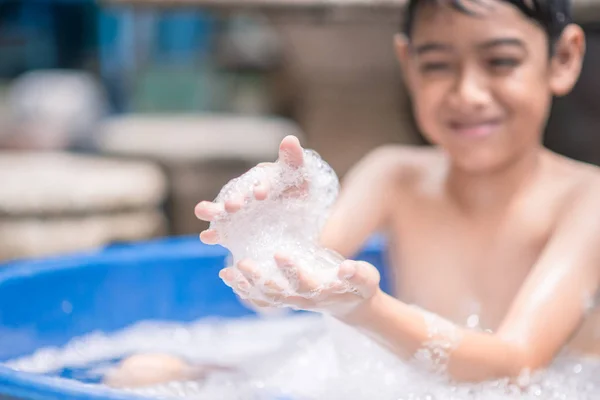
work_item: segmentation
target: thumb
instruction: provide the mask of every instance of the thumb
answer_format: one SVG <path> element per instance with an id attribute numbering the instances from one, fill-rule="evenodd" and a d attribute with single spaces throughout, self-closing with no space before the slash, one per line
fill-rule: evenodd
<path id="1" fill-rule="evenodd" d="M 372 265 L 363 261 L 345 260 L 340 266 L 339 271 L 339 278 L 347 282 L 360 293 L 361 297 L 368 298 L 375 294 L 379 287 L 380 277 L 379 271 Z"/>
<path id="2" fill-rule="evenodd" d="M 279 158 L 287 165 L 293 168 L 298 168 L 302 166 L 304 161 L 303 153 L 303 149 L 300 144 L 299 140 L 294 136 L 289 135 L 285 137 L 282 141 L 280 145 L 279 152 Z"/>

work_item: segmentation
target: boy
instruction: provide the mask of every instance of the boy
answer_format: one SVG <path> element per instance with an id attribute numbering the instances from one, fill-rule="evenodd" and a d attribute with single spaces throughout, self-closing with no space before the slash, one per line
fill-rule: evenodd
<path id="1" fill-rule="evenodd" d="M 569 0 L 409 0 L 405 36 L 394 41 L 420 129 L 437 147 L 429 149 L 390 146 L 373 151 L 346 177 L 341 195 L 322 233 L 320 244 L 350 258 L 374 231 L 387 230 L 395 278 L 395 298 L 380 291 L 378 270 L 364 262 L 344 261 L 339 276 L 358 289 L 356 294 L 323 293 L 312 300 L 269 293 L 273 303 L 326 312 L 366 333 L 401 357 L 411 358 L 429 337 L 423 313 L 407 304 L 415 304 L 459 325 L 460 340 L 450 354 L 447 372 L 456 380 L 475 381 L 518 375 L 524 370 L 546 367 L 563 348 L 583 354 L 600 354 L 600 339 L 594 335 L 595 320 L 600 322 L 600 315 L 586 315 L 600 282 L 600 174 L 597 168 L 563 158 L 542 148 L 541 139 L 553 96 L 567 95 L 578 78 L 584 53 L 583 31 L 570 20 Z M 243 296 L 257 274 L 250 259 L 237 265 L 242 277 L 229 267 L 220 273 L 224 281 Z M 224 208 L 233 213 L 242 205 L 201 202 L 195 215 L 208 222 Z M 286 138 L 281 145 L 281 157 L 292 165 L 302 163 L 302 150 L 296 138 Z M 299 290 L 310 291 L 312 283 L 302 269 L 280 255 L 276 260 L 282 268 L 297 270 Z M 209 230 L 200 234 L 204 243 L 220 243 L 216 233 Z M 256 199 L 265 199 L 268 181 L 255 189 Z M 254 301 L 258 307 L 270 304 Z"/>
<path id="2" fill-rule="evenodd" d="M 357 165 L 344 182 L 342 193 L 323 231 L 320 244 L 350 258 L 373 232 L 385 229 L 389 234 L 396 285 L 395 298 L 379 290 L 379 276 L 373 265 L 347 260 L 341 266 L 340 277 L 358 289 L 357 293 L 340 295 L 326 292 L 312 299 L 267 293 L 275 303 L 303 309 L 323 311 L 364 332 L 401 357 L 411 358 L 429 337 L 424 314 L 407 304 L 415 304 L 461 326 L 468 325 L 481 329 L 459 328 L 461 340 L 450 354 L 448 372 L 455 380 L 474 381 L 517 376 L 524 370 L 546 367 L 563 347 L 585 354 L 596 352 L 592 328 L 595 317 L 588 318 L 588 327 L 582 323 L 600 283 L 600 174 L 597 168 L 561 157 L 542 148 L 541 139 L 553 96 L 567 95 L 579 76 L 585 45 L 583 30 L 571 23 L 568 0 L 410 0 L 405 35 L 394 42 L 421 131 L 438 147 L 423 150 L 392 145 L 375 151 Z M 230 267 L 222 271 L 221 278 L 243 296 L 257 275 L 250 259 L 238 263 L 240 273 Z M 223 209 L 234 213 L 242 203 L 216 204 L 202 201 L 195 210 L 198 218 L 209 221 Z M 286 138 L 281 144 L 281 156 L 291 164 L 302 163 L 301 147 L 295 138 Z M 282 256 L 276 258 L 280 267 L 296 271 L 300 289 L 309 292 L 314 284 L 299 266 Z M 216 232 L 208 230 L 200 235 L 206 243 L 219 243 Z M 268 182 L 254 190 L 257 199 L 265 198 Z M 257 307 L 269 304 L 254 300 Z"/>

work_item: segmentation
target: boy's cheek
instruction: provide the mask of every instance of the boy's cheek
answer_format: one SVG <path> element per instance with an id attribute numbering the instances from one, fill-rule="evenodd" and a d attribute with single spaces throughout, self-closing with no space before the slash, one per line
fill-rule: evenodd
<path id="1" fill-rule="evenodd" d="M 543 131 L 546 124 L 551 103 L 551 97 L 548 92 L 548 88 L 541 85 L 529 85 L 515 90 L 510 93 L 507 93 L 504 97 L 508 118 L 508 132 L 518 136 L 512 139 L 517 140 L 526 136 L 533 140 L 537 139 Z"/>
<path id="2" fill-rule="evenodd" d="M 431 102 L 430 104 L 419 102 L 413 106 L 415 119 L 419 130 L 425 137 L 428 141 L 439 146 L 441 140 L 440 133 L 443 128 L 440 124 L 439 120 L 436 115 L 435 109 L 433 108 Z"/>

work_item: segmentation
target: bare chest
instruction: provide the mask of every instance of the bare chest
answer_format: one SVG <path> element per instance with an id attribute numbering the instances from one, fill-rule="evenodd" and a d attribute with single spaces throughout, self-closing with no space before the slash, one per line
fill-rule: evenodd
<path id="1" fill-rule="evenodd" d="M 512 301 L 543 250 L 550 236 L 553 220 L 549 215 L 537 213 L 533 214 L 519 213 L 503 216 L 492 216 L 488 219 L 469 220 L 442 209 L 421 204 L 421 212 L 403 213 L 403 217 L 396 220 L 393 227 L 392 265 L 396 266 L 394 276 L 396 295 L 403 301 L 420 306 L 437 313 L 457 323 L 485 329 L 495 329 L 506 313 Z"/>

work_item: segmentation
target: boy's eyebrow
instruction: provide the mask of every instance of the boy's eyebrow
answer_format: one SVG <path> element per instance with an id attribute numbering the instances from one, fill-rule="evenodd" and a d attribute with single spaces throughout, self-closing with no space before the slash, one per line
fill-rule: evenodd
<path id="1" fill-rule="evenodd" d="M 487 41 L 477 46 L 482 49 L 487 49 L 500 46 L 512 46 L 519 47 L 525 49 L 526 47 L 523 41 L 517 38 L 507 37 L 503 38 L 498 38 Z M 425 53 L 434 52 L 438 51 L 447 52 L 452 50 L 452 46 L 445 44 L 437 42 L 428 42 L 417 46 L 413 48 L 415 54 L 420 55 Z"/>
<path id="2" fill-rule="evenodd" d="M 430 42 L 418 46 L 414 48 L 414 52 L 418 55 L 421 55 L 425 53 L 437 51 L 442 51 L 446 52 L 451 50 L 451 46 L 445 44 L 434 42 Z"/>
<path id="3" fill-rule="evenodd" d="M 519 47 L 525 49 L 525 45 L 523 41 L 517 38 L 505 37 L 507 38 L 498 38 L 487 41 L 477 46 L 483 49 L 487 49 L 500 46 L 514 46 Z"/>

